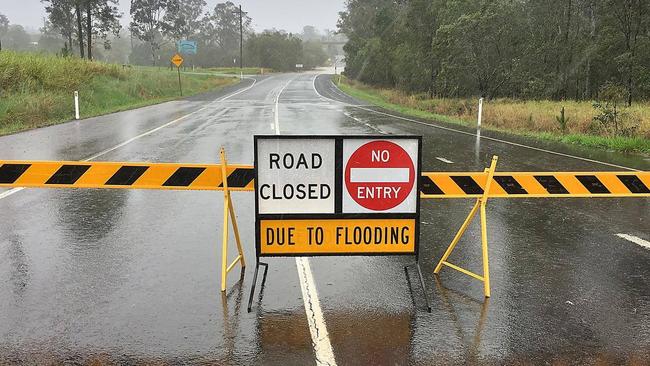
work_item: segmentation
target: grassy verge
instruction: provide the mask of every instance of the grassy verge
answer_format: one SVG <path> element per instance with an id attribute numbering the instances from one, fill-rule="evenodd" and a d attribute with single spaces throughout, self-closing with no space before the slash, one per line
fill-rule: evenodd
<path id="1" fill-rule="evenodd" d="M 503 99 L 484 103 L 482 127 L 491 130 L 564 143 L 615 151 L 640 153 L 646 155 L 650 154 L 650 104 L 637 104 L 626 112 L 633 116 L 639 124 L 634 136 L 611 136 L 588 133 L 595 113 L 591 102 L 517 101 Z M 379 89 L 351 80 L 342 78 L 338 86 L 344 92 L 352 96 L 389 110 L 416 117 L 472 127 L 476 125 L 477 113 L 476 100 L 452 99 L 432 99 L 415 96 L 389 89 Z M 555 118 L 563 106 L 568 119 L 566 132 L 562 132 Z"/>
<path id="2" fill-rule="evenodd" d="M 0 55 L 0 135 L 7 134 L 68 121 L 74 118 L 73 92 L 79 90 L 81 118 L 85 118 L 158 103 L 179 98 L 178 77 L 177 72 L 164 68 L 122 68 L 122 66 L 81 60 L 76 58 L 65 58 L 36 54 L 9 52 L 3 51 Z M 215 77 L 208 75 L 184 75 L 182 77 L 183 96 L 187 96 L 224 87 L 238 82 L 236 78 Z"/>

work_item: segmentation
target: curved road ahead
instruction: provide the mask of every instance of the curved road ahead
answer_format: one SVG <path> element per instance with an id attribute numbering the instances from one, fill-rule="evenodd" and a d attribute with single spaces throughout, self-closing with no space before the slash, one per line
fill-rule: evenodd
<path id="1" fill-rule="evenodd" d="M 483 302 L 481 284 L 447 268 L 436 282 L 431 271 L 473 203 L 456 200 L 431 200 L 422 202 L 421 260 L 434 312 L 424 312 L 424 299 L 414 276 L 409 283 L 402 269 L 409 257 L 339 257 L 300 259 L 269 259 L 270 267 L 262 299 L 256 296 L 252 314 L 247 313 L 245 301 L 251 285 L 253 265 L 249 265 L 241 284 L 236 269 L 230 279 L 226 296 L 219 293 L 222 198 L 219 192 L 191 192 L 115 190 L 27 190 L 0 190 L 0 363 L 190 363 L 300 365 L 311 364 L 410 364 L 597 363 L 650 363 L 650 250 L 617 234 L 650 240 L 649 199 L 548 199 L 492 200 L 488 206 L 492 299 Z M 589 151 L 486 134 L 478 138 L 473 131 L 429 123 L 369 107 L 341 93 L 325 75 L 301 73 L 254 77 L 221 92 L 0 137 L 0 159 L 137 161 L 203 163 L 219 162 L 219 148 L 224 145 L 231 163 L 253 163 L 253 134 L 417 134 L 423 136 L 423 170 L 454 171 L 481 171 L 497 153 L 500 171 L 601 170 L 650 169 L 650 161 L 641 158 Z M 254 263 L 253 193 L 233 193 L 248 264 Z M 452 257 L 453 262 L 480 269 L 479 227 L 472 226 Z"/>

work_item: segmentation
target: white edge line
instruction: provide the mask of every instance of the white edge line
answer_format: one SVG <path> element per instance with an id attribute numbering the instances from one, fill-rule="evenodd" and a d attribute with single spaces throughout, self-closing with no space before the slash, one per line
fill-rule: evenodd
<path id="1" fill-rule="evenodd" d="M 632 171 L 640 171 L 640 170 L 628 167 L 596 160 L 549 150 L 544 149 L 522 144 L 496 138 L 485 136 L 481 136 L 481 138 L 493 141 L 543 152 L 556 155 L 580 160 Z M 423 125 L 431 127 L 476 137 L 477 134 L 455 129 L 449 127 L 441 126 L 412 119 L 371 109 L 365 108 L 362 106 L 355 105 L 325 97 L 316 90 L 317 93 L 323 97 L 353 107 L 371 112 L 388 116 Z M 341 90 L 333 83 L 332 84 L 337 90 Z"/>
<path id="2" fill-rule="evenodd" d="M 454 162 L 445 158 L 441 157 L 436 157 L 436 159 L 442 162 L 449 164 L 453 164 Z"/>
<path id="3" fill-rule="evenodd" d="M 623 239 L 627 240 L 647 249 L 650 249 L 650 242 L 647 241 L 635 236 L 627 234 L 619 233 L 615 235 Z"/>
<path id="4" fill-rule="evenodd" d="M 298 257 L 295 259 L 299 277 L 304 305 L 306 312 L 316 358 L 317 365 L 336 365 L 336 362 L 318 297 L 314 279 L 312 273 L 308 259 L 304 257 Z"/>
<path id="5" fill-rule="evenodd" d="M 177 122 L 187 117 L 206 109 L 213 104 L 227 99 L 248 90 L 257 84 L 257 80 L 253 78 L 246 78 L 254 81 L 251 85 L 228 95 L 217 99 L 209 103 L 203 107 L 164 124 L 146 132 L 129 139 L 121 143 L 82 160 L 80 161 L 90 161 L 124 146 L 136 140 L 146 136 Z M 21 191 L 25 188 L 23 187 L 18 187 L 7 191 L 0 193 L 0 199 L 3 199 Z M 268 79 L 262 81 L 269 80 Z"/>
<path id="6" fill-rule="evenodd" d="M 309 326 L 316 359 L 317 365 L 336 365 L 335 359 L 325 322 L 309 262 L 308 258 L 302 257 L 295 257 L 296 263 L 304 306 Z M 281 135 L 279 124 L 279 101 L 281 94 L 284 90 L 295 78 L 288 81 L 279 91 L 275 101 L 275 112 L 274 116 L 275 130 L 275 135 Z"/>

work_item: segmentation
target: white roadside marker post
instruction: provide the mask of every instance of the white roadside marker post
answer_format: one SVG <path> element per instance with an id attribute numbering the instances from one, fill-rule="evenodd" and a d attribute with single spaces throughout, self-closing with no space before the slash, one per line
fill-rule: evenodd
<path id="1" fill-rule="evenodd" d="M 482 111 L 483 97 L 479 98 L 478 115 L 477 125 L 479 129 L 480 129 L 482 121 Z"/>
<path id="2" fill-rule="evenodd" d="M 80 119 L 79 108 L 79 100 L 78 91 L 74 91 L 74 96 L 75 114 L 75 119 L 78 120 Z"/>

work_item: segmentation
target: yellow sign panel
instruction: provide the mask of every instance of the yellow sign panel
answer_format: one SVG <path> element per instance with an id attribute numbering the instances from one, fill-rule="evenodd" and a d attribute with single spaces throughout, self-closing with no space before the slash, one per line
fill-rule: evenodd
<path id="1" fill-rule="evenodd" d="M 180 67 L 184 60 L 181 55 L 180 56 L 177 52 L 171 59 L 172 63 L 175 63 L 173 64 L 177 66 L 175 67 Z"/>
<path id="2" fill-rule="evenodd" d="M 415 219 L 365 219 L 291 219 L 287 220 L 261 219 L 259 232 L 260 238 L 260 255 L 308 255 L 331 254 L 402 254 L 415 253 L 417 236 Z"/>

